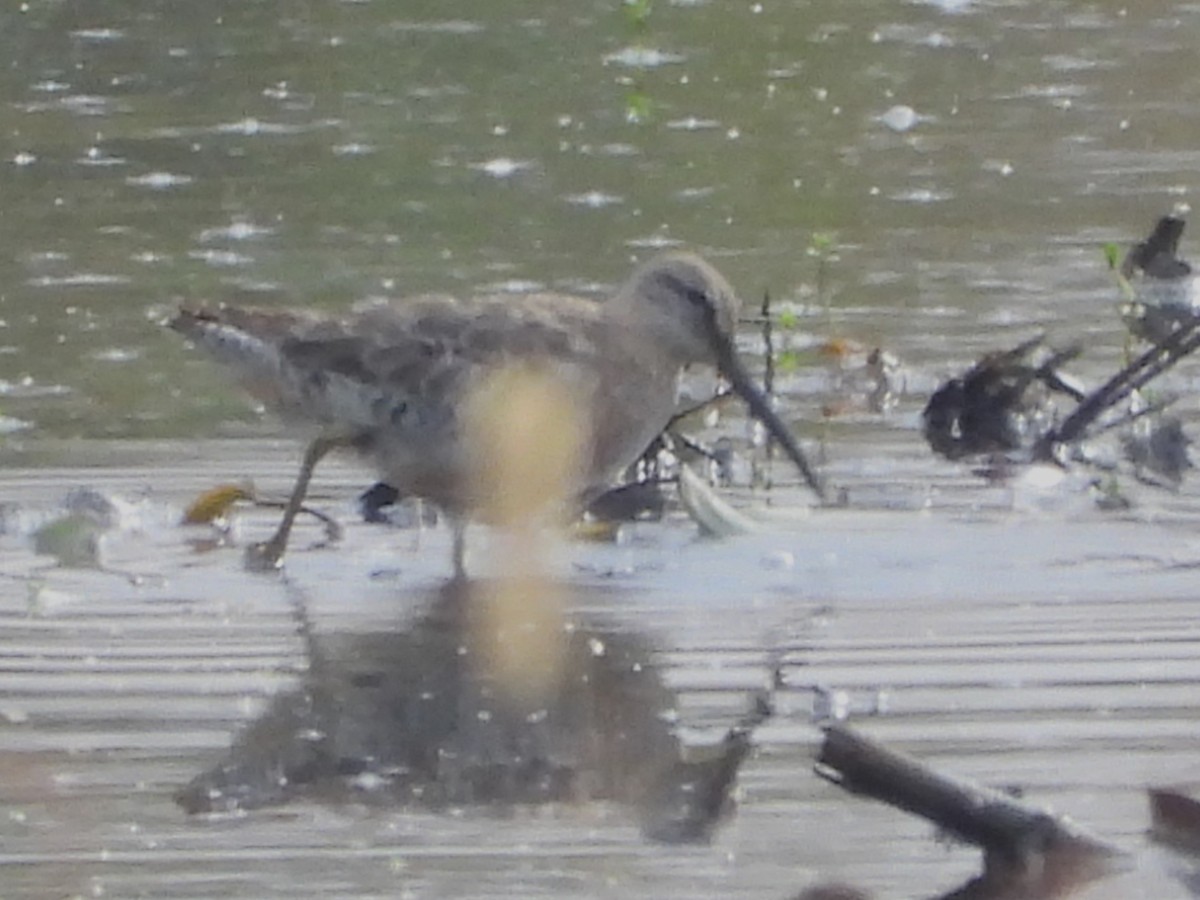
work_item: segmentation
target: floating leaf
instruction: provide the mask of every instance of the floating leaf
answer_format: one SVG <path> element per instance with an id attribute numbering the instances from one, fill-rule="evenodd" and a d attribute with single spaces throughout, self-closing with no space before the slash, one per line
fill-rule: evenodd
<path id="1" fill-rule="evenodd" d="M 820 356 L 830 359 L 842 361 L 857 353 L 863 353 L 862 346 L 851 340 L 840 337 L 833 337 L 822 343 L 817 348 Z"/>
<path id="2" fill-rule="evenodd" d="M 570 534 L 573 539 L 590 543 L 616 543 L 622 522 L 584 519 L 579 519 L 571 525 Z"/>
<path id="3" fill-rule="evenodd" d="M 209 524 L 226 516 L 234 503 L 243 500 L 254 500 L 252 493 L 242 486 L 226 484 L 220 485 L 205 492 L 195 499 L 185 512 L 182 520 L 182 524 Z"/>

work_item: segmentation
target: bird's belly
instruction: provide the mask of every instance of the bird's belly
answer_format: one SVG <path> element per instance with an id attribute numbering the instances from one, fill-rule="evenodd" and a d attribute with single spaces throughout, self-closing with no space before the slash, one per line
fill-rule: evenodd
<path id="1" fill-rule="evenodd" d="M 1195 313 L 1200 311 L 1200 291 L 1195 277 L 1189 276 L 1184 278 L 1174 279 L 1145 279 L 1137 288 L 1137 299 L 1146 305 L 1164 309 L 1173 309 Z"/>
<path id="2" fill-rule="evenodd" d="M 675 391 L 646 392 L 635 402 L 617 405 L 602 405 L 592 423 L 590 449 L 584 468 L 585 483 L 581 489 L 591 492 L 607 489 L 621 473 L 644 453 L 654 439 L 666 428 L 676 411 Z"/>
<path id="3" fill-rule="evenodd" d="M 466 446 L 457 422 L 446 422 L 438 429 L 378 428 L 364 432 L 352 443 L 374 464 L 380 477 L 405 495 L 421 497 L 451 511 L 478 512 L 485 502 L 471 468 L 471 459 L 479 456 Z M 578 398 L 579 424 L 584 429 L 579 444 L 581 457 L 574 468 L 576 475 L 566 492 L 579 498 L 609 488 L 626 467 L 635 462 L 669 422 L 676 410 L 674 390 L 650 391 L 616 404 L 614 395 L 597 392 Z M 522 422 L 512 421 L 512 428 L 522 428 Z"/>

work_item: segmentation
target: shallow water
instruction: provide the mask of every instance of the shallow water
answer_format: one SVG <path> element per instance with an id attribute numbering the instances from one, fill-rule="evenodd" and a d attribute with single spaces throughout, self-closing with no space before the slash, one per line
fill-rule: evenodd
<path id="1" fill-rule="evenodd" d="M 314 547 L 322 529 L 303 523 L 284 579 L 241 572 L 238 546 L 207 549 L 208 528 L 172 525 L 182 503 L 233 466 L 264 472 L 264 487 L 283 486 L 291 445 L 236 442 L 189 445 L 182 464 L 8 472 L 5 483 L 32 523 L 61 485 L 85 483 L 113 490 L 141 504 L 102 544 L 102 564 L 141 576 L 138 586 L 119 573 L 54 568 L 17 532 L 2 538 L 5 568 L 2 606 L 4 821 L 4 896 L 103 893 L 108 896 L 622 896 L 652 892 L 691 896 L 778 897 L 820 878 L 845 877 L 888 896 L 930 896 L 974 871 L 977 853 L 940 845 L 926 825 L 841 794 L 811 773 L 820 733 L 813 717 L 819 686 L 868 733 L 948 771 L 994 785 L 1020 785 L 1028 799 L 1050 804 L 1139 856 L 1141 869 L 1088 896 L 1188 896 L 1171 874 L 1178 863 L 1145 846 L 1145 786 L 1190 781 L 1196 774 L 1194 563 L 1198 540 L 1185 509 L 1114 517 L 1096 512 L 1073 518 L 964 503 L 969 486 L 941 485 L 938 496 L 959 495 L 922 512 L 868 508 L 818 512 L 757 534 L 716 543 L 698 538 L 686 518 L 639 525 L 618 545 L 569 544 L 559 549 L 557 568 L 575 622 L 601 622 L 655 648 L 649 665 L 676 695 L 680 735 L 691 745 L 713 744 L 744 711 L 749 693 L 767 687 L 774 664 L 783 672 L 775 717 L 756 731 L 757 752 L 741 770 L 739 808 L 705 849 L 648 845 L 621 804 L 595 803 L 501 812 L 425 812 L 303 800 L 236 818 L 188 819 L 171 801 L 172 792 L 223 755 L 233 736 L 309 670 L 296 603 L 317 636 L 404 633 L 448 571 L 449 535 L 354 524 L 348 501 L 361 481 L 353 464 L 330 464 L 315 499 L 349 524 L 340 546 Z M 241 542 L 268 532 L 275 513 L 249 510 L 240 517 Z M 472 534 L 479 569 L 487 571 L 487 533 Z"/>
<path id="2" fill-rule="evenodd" d="M 813 776 L 815 685 L 831 691 L 863 730 L 951 772 L 1023 790 L 1139 855 L 1136 873 L 1097 886 L 1089 896 L 1183 898 L 1182 861 L 1146 847 L 1145 786 L 1200 778 L 1195 564 L 1200 555 L 1196 484 L 1173 494 L 1127 484 L 1134 510 L 1103 514 L 1078 494 L 990 484 L 929 454 L 917 431 L 917 413 L 937 382 L 984 352 L 1038 333 L 1086 342 L 1078 373 L 1093 382 L 1114 367 L 1125 342 L 1099 244 L 1131 241 L 1193 191 L 1197 12 L 1189 3 L 659 2 L 643 28 L 611 2 L 426 4 L 368 2 L 79 4 L 50 0 L 0 11 L 3 215 L 0 219 L 0 499 L 6 503 L 0 540 L 0 897 L 676 896 L 782 898 L 819 879 L 851 880 L 887 897 L 935 896 L 977 871 L 977 853 L 941 844 L 924 823 L 842 794 Z M 304 522 L 283 580 L 241 572 L 241 544 L 268 533 L 274 512 L 243 511 L 230 547 L 174 523 L 199 490 L 248 477 L 268 493 L 287 489 L 299 447 L 156 321 L 180 297 L 340 307 L 367 294 L 546 286 L 601 294 L 656 248 L 678 243 L 705 251 L 753 305 L 765 290 L 799 314 L 795 349 L 834 334 L 891 350 L 905 362 L 907 393 L 884 415 L 862 409 L 822 421 L 834 378 L 808 357 L 778 379 L 787 413 L 849 498 L 849 509 L 797 514 L 806 501 L 782 468 L 771 496 L 734 492 L 740 505 L 783 512 L 765 532 L 722 542 L 700 540 L 686 518 L 636 526 L 619 545 L 565 544 L 555 561 L 573 615 L 639 636 L 679 704 L 680 734 L 690 745 L 717 741 L 779 661 L 785 682 L 742 775 L 739 811 L 704 849 L 648 845 L 619 803 L 493 814 L 400 811 L 302 802 L 240 818 L 186 819 L 170 794 L 223 754 L 234 735 L 307 670 L 296 599 L 319 635 L 405 630 L 448 573 L 448 536 L 359 526 L 351 504 L 372 476 L 347 459 L 321 467 L 312 501 L 349 524 L 337 548 L 314 548 L 321 530 Z M 102 489 L 132 504 L 99 548 L 106 571 L 56 567 L 30 543 L 76 485 Z M 1194 421 L 1194 363 L 1170 376 L 1185 421 Z M 809 246 L 816 231 L 834 235 L 823 284 Z M 736 420 L 705 432 L 745 437 Z"/>

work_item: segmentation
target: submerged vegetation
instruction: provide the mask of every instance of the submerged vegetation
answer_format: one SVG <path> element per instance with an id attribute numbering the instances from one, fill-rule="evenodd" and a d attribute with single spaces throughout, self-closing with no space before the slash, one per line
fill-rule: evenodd
<path id="1" fill-rule="evenodd" d="M 649 32 L 649 23 L 655 0 L 621 0 L 621 10 L 630 42 L 629 56 L 635 59 L 648 59 L 647 39 Z M 629 124 L 642 125 L 651 121 L 655 114 L 655 104 L 646 85 L 644 70 L 639 68 L 636 75 L 621 78 L 625 88 L 624 103 L 625 119 Z"/>

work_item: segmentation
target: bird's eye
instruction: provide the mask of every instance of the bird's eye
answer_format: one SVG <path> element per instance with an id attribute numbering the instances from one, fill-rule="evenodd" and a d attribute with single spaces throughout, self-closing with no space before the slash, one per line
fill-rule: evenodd
<path id="1" fill-rule="evenodd" d="M 662 283 L 674 293 L 684 298 L 692 305 L 707 306 L 711 305 L 709 298 L 705 290 L 676 275 L 669 273 L 664 273 L 661 277 Z"/>
<path id="2" fill-rule="evenodd" d="M 694 311 L 707 318 L 714 315 L 717 305 L 710 293 L 709 287 L 693 279 L 670 273 L 662 273 L 659 283 L 677 297 L 683 299 Z"/>

